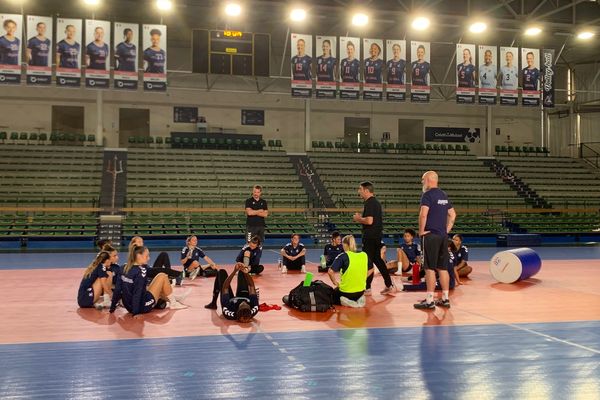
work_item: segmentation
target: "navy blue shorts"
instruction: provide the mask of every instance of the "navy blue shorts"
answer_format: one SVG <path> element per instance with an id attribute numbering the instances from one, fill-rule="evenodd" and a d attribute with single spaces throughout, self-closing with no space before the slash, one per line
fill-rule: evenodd
<path id="1" fill-rule="evenodd" d="M 93 289 L 94 288 L 90 287 L 83 293 L 84 294 L 78 295 L 78 304 L 80 308 L 90 308 L 94 307 L 94 294 Z"/>
<path id="2" fill-rule="evenodd" d="M 147 313 L 153 310 L 157 303 L 155 298 L 154 297 L 151 292 L 146 291 L 145 295 L 144 296 L 143 303 L 141 311 L 141 313 Z"/>

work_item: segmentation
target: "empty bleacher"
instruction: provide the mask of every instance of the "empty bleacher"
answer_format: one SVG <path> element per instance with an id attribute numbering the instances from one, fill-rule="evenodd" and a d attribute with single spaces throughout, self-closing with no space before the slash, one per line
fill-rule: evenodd
<path id="1" fill-rule="evenodd" d="M 520 178 L 541 197 L 551 204 L 555 208 L 562 208 L 595 207 L 600 206 L 600 174 L 589 169 L 581 160 L 564 157 L 541 157 L 537 158 L 525 157 L 503 157 L 499 159 L 513 174 Z"/>
<path id="2" fill-rule="evenodd" d="M 526 207 L 524 200 L 500 180 L 493 172 L 474 156 L 462 155 L 412 154 L 385 154 L 381 153 L 361 154 L 335 153 L 308 153 L 312 162 L 333 199 L 338 207 L 359 207 L 363 201 L 357 196 L 357 188 L 360 181 L 368 180 L 374 183 L 377 197 L 386 208 L 413 208 L 419 205 L 421 189 L 421 177 L 424 172 L 431 169 L 438 171 L 440 175 L 440 185 L 448 194 L 452 201 L 457 207 L 482 209 L 497 208 Z"/>
<path id="3" fill-rule="evenodd" d="M 514 214 L 510 215 L 510 219 L 513 224 L 517 224 L 519 228 L 524 230 L 529 233 L 538 233 L 542 234 L 551 233 L 588 233 L 600 231 L 600 215 L 597 211 L 596 213 L 576 213 L 568 214 L 564 213 L 528 214 Z"/>

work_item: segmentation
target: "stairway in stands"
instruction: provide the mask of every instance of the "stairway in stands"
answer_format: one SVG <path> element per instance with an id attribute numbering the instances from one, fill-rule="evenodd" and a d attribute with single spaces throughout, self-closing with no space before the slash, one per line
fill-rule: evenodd
<path id="1" fill-rule="evenodd" d="M 335 204 L 316 171 L 308 156 L 304 155 L 289 155 L 290 160 L 294 166 L 304 188 L 312 201 L 313 208 L 335 208 Z"/>
<path id="2" fill-rule="evenodd" d="M 502 181 L 513 189 L 519 196 L 525 200 L 525 202 L 533 206 L 533 208 L 551 208 L 551 205 L 543 198 L 537 194 L 535 190 L 531 189 L 522 179 L 517 176 L 506 166 L 498 160 L 485 160 L 484 164 L 490 168 Z"/>

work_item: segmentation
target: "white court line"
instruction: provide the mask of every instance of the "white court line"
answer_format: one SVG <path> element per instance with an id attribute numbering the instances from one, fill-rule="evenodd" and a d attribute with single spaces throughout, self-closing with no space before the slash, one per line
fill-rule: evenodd
<path id="1" fill-rule="evenodd" d="M 599 350 L 562 339 L 531 329 L 511 323 L 500 321 L 490 317 L 484 315 L 459 308 L 461 311 L 484 318 L 502 325 L 508 326 L 512 328 L 527 332 L 535 335 L 543 337 L 547 339 L 575 347 L 597 354 L 600 354 L 600 350 Z"/>

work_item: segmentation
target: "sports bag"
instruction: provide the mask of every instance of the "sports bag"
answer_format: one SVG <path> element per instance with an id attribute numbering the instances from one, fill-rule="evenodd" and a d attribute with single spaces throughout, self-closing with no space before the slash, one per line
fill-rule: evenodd
<path id="1" fill-rule="evenodd" d="M 286 305 L 304 312 L 325 312 L 333 308 L 333 297 L 334 289 L 327 284 L 319 280 L 317 280 L 312 282 L 310 286 L 305 286 L 303 281 L 297 286 L 291 290 L 289 296 L 284 296 L 283 301 Z"/>

